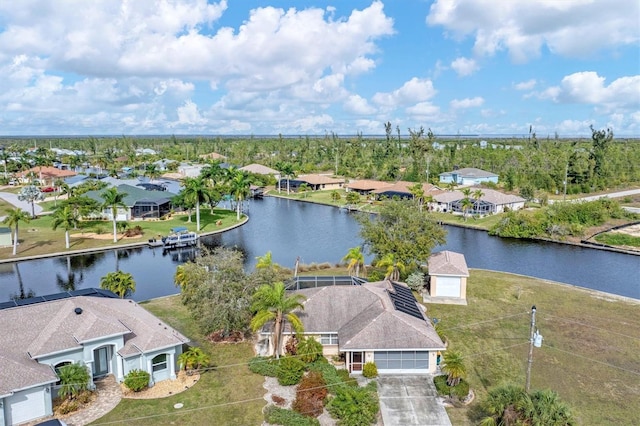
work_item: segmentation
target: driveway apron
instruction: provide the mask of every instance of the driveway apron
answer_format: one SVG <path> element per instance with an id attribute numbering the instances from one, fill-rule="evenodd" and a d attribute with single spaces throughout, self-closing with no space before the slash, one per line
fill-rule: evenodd
<path id="1" fill-rule="evenodd" d="M 426 375 L 413 376 L 407 375 L 405 376 L 379 376 L 377 380 L 381 414 L 385 426 L 406 426 L 410 425 L 431 426 L 452 426 L 442 402 L 437 395 L 432 376 Z"/>

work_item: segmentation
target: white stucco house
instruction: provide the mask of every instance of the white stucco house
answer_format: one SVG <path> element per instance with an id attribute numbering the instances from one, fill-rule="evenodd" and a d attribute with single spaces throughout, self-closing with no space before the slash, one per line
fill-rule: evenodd
<path id="1" fill-rule="evenodd" d="M 295 292 L 305 295 L 304 310 L 296 312 L 304 326 L 304 335 L 316 338 L 323 346 L 323 355 L 328 356 L 344 354 L 347 368 L 351 373 L 360 374 L 365 362 L 374 362 L 380 374 L 432 374 L 436 372 L 438 351 L 445 351 L 445 346 L 408 287 L 403 283 L 387 281 L 372 282 L 344 276 L 342 281 L 316 283 L 316 287 L 304 288 L 309 284 L 298 280 Z M 274 349 L 270 341 L 269 329 L 265 329 L 261 336 L 266 342 L 267 354 L 272 354 Z M 292 331 L 286 329 L 283 345 Z"/>
<path id="2" fill-rule="evenodd" d="M 439 174 L 439 181 L 442 183 L 449 183 L 454 182 L 459 185 L 477 185 L 484 182 L 489 182 L 498 183 L 499 175 L 494 173 L 475 168 L 463 168 Z"/>
<path id="3" fill-rule="evenodd" d="M 479 189 L 481 192 L 481 196 L 478 200 L 471 196 L 472 205 L 467 214 L 481 216 L 519 210 L 524 208 L 526 200 L 518 195 L 511 194 L 507 194 L 488 188 L 471 187 L 473 192 Z M 453 191 L 441 191 L 433 195 L 433 201 L 428 204 L 433 211 L 455 213 L 463 214 L 463 200 L 466 198 L 463 192 L 459 190 Z"/>
<path id="4" fill-rule="evenodd" d="M 133 369 L 141 369 L 151 373 L 150 385 L 163 380 L 176 379 L 177 359 L 188 339 L 131 300 L 121 299 L 108 291 L 96 289 L 85 289 L 77 291 L 33 298 L 22 301 L 18 304 L 7 302 L 0 304 L 0 396 L 0 425 L 14 425 L 52 415 L 52 399 L 57 395 L 58 383 L 56 368 L 72 363 L 80 363 L 86 366 L 91 373 L 92 380 L 108 375 L 112 375 L 119 381 L 123 381 L 126 374 Z"/>
<path id="5" fill-rule="evenodd" d="M 441 251 L 431 255 L 428 261 L 428 282 L 426 290 L 423 294 L 423 299 L 425 302 L 436 303 L 466 304 L 467 277 L 469 277 L 469 273 L 465 258 L 463 254 L 450 251 Z"/>

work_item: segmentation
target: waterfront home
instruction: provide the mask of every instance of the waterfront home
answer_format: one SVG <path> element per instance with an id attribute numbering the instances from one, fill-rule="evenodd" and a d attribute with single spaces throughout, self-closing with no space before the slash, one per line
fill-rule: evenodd
<path id="1" fill-rule="evenodd" d="M 472 193 L 478 189 L 482 191 L 482 196 L 476 200 L 472 195 L 471 200 L 473 204 L 467 213 L 473 215 L 483 215 L 500 213 L 511 210 L 512 211 L 523 209 L 526 200 L 519 196 L 511 194 L 506 194 L 492 189 L 484 188 L 472 188 Z M 466 197 L 459 189 L 452 191 L 443 191 L 435 193 L 433 196 L 434 201 L 429 204 L 431 209 L 435 211 L 444 212 L 463 213 L 463 201 Z"/>
<path id="2" fill-rule="evenodd" d="M 498 181 L 499 175 L 494 173 L 475 168 L 463 168 L 439 174 L 439 181 L 442 183 L 451 183 L 453 182 L 459 185 L 477 185 L 484 182 L 490 182 L 497 183 Z"/>
<path id="3" fill-rule="evenodd" d="M 348 372 L 361 374 L 364 362 L 374 362 L 380 374 L 414 374 L 435 373 L 437 365 L 437 352 L 445 350 L 445 346 L 406 284 L 392 281 L 367 282 L 363 279 L 350 277 L 301 277 L 290 286 L 294 292 L 305 295 L 304 309 L 296 312 L 304 326 L 304 335 L 316 338 L 323 345 L 323 356 L 344 355 Z M 274 350 L 269 329 L 265 328 L 261 334 L 263 350 L 267 354 L 272 354 Z M 286 328 L 282 345 L 292 335 L 291 330 Z"/>
<path id="4" fill-rule="evenodd" d="M 466 298 L 467 280 L 469 273 L 465 258 L 463 254 L 445 250 L 431 255 L 428 261 L 428 282 L 425 290 L 423 293 L 424 302 L 439 303 L 466 304 Z"/>
<path id="5" fill-rule="evenodd" d="M 77 175 L 77 173 L 71 170 L 64 170 L 51 166 L 37 166 L 16 174 L 22 183 L 31 183 L 31 179 L 36 179 L 40 182 L 38 184 L 42 186 L 54 186 L 57 179 L 65 180 L 66 179 Z"/>
<path id="6" fill-rule="evenodd" d="M 393 186 L 393 182 L 386 182 L 382 181 L 365 179 L 351 181 L 345 185 L 346 192 L 353 191 L 357 192 L 361 195 L 368 195 L 374 191 Z"/>
<path id="7" fill-rule="evenodd" d="M 10 302 L 0 303 L 0 322 L 3 331 L 0 335 L 0 425 L 13 425 L 52 415 L 52 401 L 59 389 L 58 368 L 73 363 L 84 365 L 91 372 L 90 387 L 94 388 L 94 380 L 109 375 L 121 382 L 132 369 L 140 369 L 150 373 L 150 385 L 169 379 L 175 379 L 178 368 L 177 359 L 188 339 L 131 300 L 121 299 L 111 292 L 97 289 L 85 289 L 22 300 L 18 303 Z"/>
<path id="8" fill-rule="evenodd" d="M 253 163 L 239 168 L 238 170 L 253 174 L 266 175 L 271 175 L 278 181 L 281 177 L 281 173 L 279 171 L 263 165 L 255 163 Z"/>
<path id="9" fill-rule="evenodd" d="M 297 192 L 302 185 L 306 184 L 311 191 L 324 190 L 333 190 L 342 188 L 346 182 L 344 178 L 336 178 L 323 174 L 307 174 L 305 175 L 300 175 L 290 179 L 282 178 L 278 181 L 278 187 L 282 190 L 287 190 L 288 187 L 290 191 Z"/>
<path id="10" fill-rule="evenodd" d="M 121 221 L 149 219 L 158 219 L 168 214 L 172 208 L 171 200 L 176 194 L 166 191 L 149 190 L 139 187 L 133 186 L 126 184 L 121 184 L 116 187 L 118 192 L 128 194 L 122 199 L 127 208 L 118 208 L 116 214 L 116 220 Z M 88 191 L 85 195 L 101 204 L 104 201 L 101 196 L 104 190 Z M 113 220 L 113 214 L 110 207 L 106 207 L 99 215 L 106 220 Z"/>
<path id="11" fill-rule="evenodd" d="M 413 199 L 414 195 L 411 191 L 411 187 L 416 186 L 415 182 L 399 181 L 388 186 L 371 191 L 378 198 L 390 198 Z M 424 196 L 434 195 L 437 193 L 441 192 L 440 189 L 433 185 L 426 183 L 421 184 Z"/>

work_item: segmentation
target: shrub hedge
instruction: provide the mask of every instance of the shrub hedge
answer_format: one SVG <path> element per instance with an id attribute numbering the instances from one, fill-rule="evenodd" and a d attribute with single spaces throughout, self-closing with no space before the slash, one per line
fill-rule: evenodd
<path id="1" fill-rule="evenodd" d="M 462 400 L 468 396 L 469 392 L 469 385 L 466 381 L 462 380 L 455 386 L 449 386 L 447 383 L 447 375 L 442 375 L 434 377 L 434 383 L 437 391 L 439 395 L 446 396 L 455 397 Z"/>
<path id="2" fill-rule="evenodd" d="M 320 372 L 312 371 L 305 375 L 302 379 L 296 391 L 296 398 L 293 403 L 292 408 L 296 411 L 306 416 L 315 417 L 319 416 L 323 411 L 324 405 L 324 401 L 328 393 L 325 382 Z"/>
<path id="3" fill-rule="evenodd" d="M 299 383 L 304 373 L 306 366 L 304 362 L 294 357 L 284 357 L 279 360 L 277 375 L 279 384 L 283 386 L 291 386 Z"/>
<path id="4" fill-rule="evenodd" d="M 366 378 L 374 378 L 378 376 L 378 372 L 376 364 L 373 362 L 366 362 L 363 367 L 363 376 Z"/>
<path id="5" fill-rule="evenodd" d="M 296 411 L 289 410 L 274 406 L 270 406 L 265 409 L 265 420 L 270 424 L 286 426 L 319 426 L 320 424 L 316 418 L 304 416 Z"/>
<path id="6" fill-rule="evenodd" d="M 135 392 L 138 392 L 148 387 L 150 376 L 149 372 L 137 369 L 132 370 L 126 375 L 124 380 L 125 386 Z"/>
<path id="7" fill-rule="evenodd" d="M 262 357 L 258 356 L 251 359 L 248 364 L 250 371 L 260 375 L 271 377 L 277 377 L 279 368 L 276 360 L 270 357 Z"/>

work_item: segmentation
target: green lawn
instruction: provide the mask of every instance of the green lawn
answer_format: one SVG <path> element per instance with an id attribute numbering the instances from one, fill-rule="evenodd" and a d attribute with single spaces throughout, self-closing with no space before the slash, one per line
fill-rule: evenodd
<path id="1" fill-rule="evenodd" d="M 123 399 L 117 407 L 92 425 L 109 424 L 180 425 L 258 425 L 263 421 L 262 409 L 266 403 L 262 398 L 266 392 L 262 387 L 265 378 L 249 371 L 247 363 L 254 354 L 251 343 L 233 344 L 211 344 L 204 339 L 186 309 L 180 302 L 179 295 L 142 303 L 144 307 L 195 341 L 210 355 L 212 364 L 220 368 L 203 373 L 198 383 L 191 388 L 179 394 L 165 398 L 150 400 Z M 177 403 L 181 403 L 185 406 L 178 410 L 173 407 Z"/>
<path id="2" fill-rule="evenodd" d="M 532 305 L 537 305 L 537 326 L 544 338 L 543 347 L 534 349 L 531 381 L 532 389 L 550 388 L 558 392 L 561 398 L 570 404 L 579 424 L 588 425 L 612 424 L 621 425 L 640 424 L 640 412 L 632 402 L 640 399 L 640 304 L 609 298 L 603 295 L 575 289 L 569 286 L 551 284 L 537 279 L 487 271 L 472 270 L 468 283 L 468 306 L 442 305 L 427 305 L 428 316 L 439 318 L 450 347 L 461 351 L 465 357 L 469 381 L 476 394 L 476 402 L 469 408 L 448 409 L 454 425 L 477 424 L 477 402 L 485 397 L 488 389 L 510 381 L 524 386 L 529 343 L 530 309 Z"/>
<path id="3" fill-rule="evenodd" d="M 189 223 L 187 215 L 174 215 L 170 220 L 152 221 L 128 221 L 129 227 L 141 226 L 143 230 L 143 237 L 132 239 L 119 238 L 118 243 L 113 243 L 113 238 L 101 239 L 90 238 L 82 233 L 95 233 L 112 235 L 112 221 L 81 221 L 78 230 L 71 230 L 70 250 L 82 250 L 113 247 L 133 243 L 144 243 L 150 238 L 160 235 L 167 235 L 172 227 L 184 226 L 192 231 L 196 231 L 196 222 L 194 212 Z M 28 223 L 19 223 L 19 242 L 17 257 L 12 257 L 12 247 L 0 248 L 0 258 L 11 258 L 18 259 L 25 256 L 43 255 L 58 252 L 66 252 L 64 230 L 59 228 L 54 232 L 51 226 L 53 219 L 50 215 L 41 215 L 36 219 L 32 220 Z M 201 233 L 212 232 L 229 228 L 239 223 L 236 219 L 236 212 L 224 209 L 215 209 L 211 215 L 209 208 L 203 208 L 200 213 L 201 217 Z M 217 225 L 217 221 L 221 221 L 221 225 Z M 242 216 L 241 221 L 247 218 Z"/>

